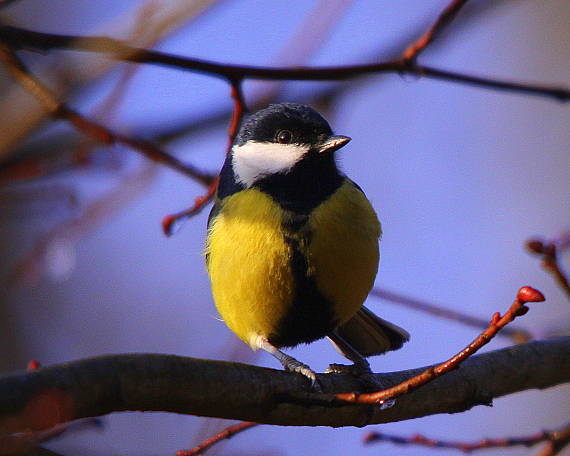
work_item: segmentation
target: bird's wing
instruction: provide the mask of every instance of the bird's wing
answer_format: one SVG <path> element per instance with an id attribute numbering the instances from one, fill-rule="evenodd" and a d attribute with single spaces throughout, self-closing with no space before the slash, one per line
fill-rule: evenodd
<path id="1" fill-rule="evenodd" d="M 364 194 L 365 194 L 362 188 L 356 183 L 349 178 L 348 177 L 344 177 L 346 178 L 344 179 L 357 189 Z"/>
<path id="2" fill-rule="evenodd" d="M 214 204 L 210 212 L 208 217 L 207 224 L 208 235 L 209 235 L 209 231 L 212 223 L 213 221 L 217 216 L 220 212 L 222 208 L 222 200 L 217 197 L 215 198 Z M 207 268 L 208 267 L 208 263 L 209 257 L 208 251 L 206 248 L 205 259 Z"/>
<path id="3" fill-rule="evenodd" d="M 363 305 L 358 312 L 347 322 L 336 329 L 336 332 L 356 350 L 365 357 L 382 354 L 388 351 L 400 349 L 403 344 L 409 340 L 409 333 L 396 325 L 378 317 Z"/>

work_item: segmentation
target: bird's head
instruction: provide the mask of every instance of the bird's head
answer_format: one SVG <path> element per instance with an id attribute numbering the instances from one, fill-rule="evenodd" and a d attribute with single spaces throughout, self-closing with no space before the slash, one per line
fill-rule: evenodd
<path id="1" fill-rule="evenodd" d="M 272 105 L 251 115 L 241 127 L 232 150 L 232 165 L 236 180 L 246 187 L 250 187 L 259 180 L 277 174 L 285 175 L 291 172 L 300 164 L 305 162 L 334 161 L 334 152 L 349 142 L 350 138 L 346 136 L 334 135 L 328 123 L 322 116 L 309 106 L 291 103 L 283 103 Z"/>

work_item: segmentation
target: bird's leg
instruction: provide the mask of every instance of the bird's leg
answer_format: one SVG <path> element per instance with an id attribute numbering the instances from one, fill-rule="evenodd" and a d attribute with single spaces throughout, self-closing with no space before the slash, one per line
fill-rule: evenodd
<path id="1" fill-rule="evenodd" d="M 308 366 L 300 362 L 294 358 L 284 353 L 268 341 L 265 337 L 257 336 L 252 341 L 252 346 L 263 350 L 275 357 L 281 363 L 285 370 L 300 373 L 311 381 L 311 384 L 314 389 L 320 392 L 321 388 L 316 378 L 316 373 Z"/>
<path id="2" fill-rule="evenodd" d="M 363 355 L 362 355 L 343 338 L 335 331 L 334 331 L 327 337 L 335 347 L 341 354 L 354 363 L 353 365 L 331 364 L 326 371 L 326 373 L 350 373 L 359 376 L 372 374 L 369 363 Z"/>
<path id="3" fill-rule="evenodd" d="M 341 354 L 354 363 L 353 365 L 331 364 L 326 371 L 326 373 L 349 373 L 356 376 L 364 381 L 367 387 L 375 391 L 389 387 L 386 385 L 374 375 L 366 358 L 353 347 L 334 330 L 328 337 L 328 338 Z M 379 405 L 381 409 L 391 408 L 395 403 L 395 400 L 387 400 L 381 402 Z"/>

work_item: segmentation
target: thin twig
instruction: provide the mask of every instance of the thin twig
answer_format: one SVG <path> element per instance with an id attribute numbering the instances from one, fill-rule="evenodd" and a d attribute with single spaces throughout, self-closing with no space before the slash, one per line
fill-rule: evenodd
<path id="1" fill-rule="evenodd" d="M 570 299 L 570 282 L 565 272 L 559 263 L 558 258 L 558 253 L 566 247 L 570 242 L 570 233 L 566 233 L 559 241 L 545 241 L 537 238 L 529 240 L 526 244 L 529 251 L 542 257 L 542 266 L 547 272 L 551 274 L 557 283 Z"/>
<path id="2" fill-rule="evenodd" d="M 462 324 L 480 329 L 486 329 L 488 326 L 488 321 L 454 310 L 448 309 L 435 304 L 413 298 L 381 288 L 374 288 L 369 295 L 394 303 L 441 318 L 457 322 Z M 533 339 L 530 333 L 526 330 L 506 327 L 497 335 L 511 338 L 514 343 L 523 343 Z"/>
<path id="3" fill-rule="evenodd" d="M 208 188 L 206 193 L 195 198 L 194 203 L 191 207 L 180 212 L 165 216 L 162 221 L 162 230 L 166 236 L 170 236 L 178 232 L 184 222 L 198 214 L 213 200 L 216 194 L 218 184 L 218 180 L 216 178 Z"/>
<path id="4" fill-rule="evenodd" d="M 530 302 L 541 302 L 545 299 L 541 292 L 529 286 L 520 288 L 513 303 L 506 313 L 502 317 L 497 311 L 493 316 L 487 329 L 483 332 L 465 348 L 448 360 L 436 366 L 429 368 L 420 374 L 409 379 L 393 387 L 373 393 L 361 394 L 356 392 L 346 393 L 336 395 L 337 399 L 348 402 L 365 404 L 382 403 L 387 400 L 409 393 L 428 383 L 450 371 L 457 369 L 459 365 L 485 345 L 505 326 L 511 322 L 517 317 L 526 314 L 529 308 L 524 305 Z"/>
<path id="5" fill-rule="evenodd" d="M 570 437 L 570 422 L 559 429 L 554 431 L 543 431 L 529 436 L 492 439 L 487 438 L 476 442 L 463 442 L 442 440 L 429 438 L 419 434 L 408 437 L 397 436 L 380 432 L 370 432 L 364 436 L 364 443 L 367 444 L 379 442 L 388 442 L 400 445 L 416 445 L 434 448 L 456 449 L 465 453 L 469 453 L 478 450 L 493 448 L 504 448 L 518 446 L 530 447 L 546 441 L 550 447 L 555 442 L 559 442 L 565 437 Z"/>
<path id="6" fill-rule="evenodd" d="M 519 93 L 525 93 L 529 95 L 546 96 L 561 102 L 565 102 L 570 100 L 570 89 L 559 87 L 549 87 L 517 82 L 508 81 L 504 81 L 443 70 L 427 66 L 419 66 L 407 67 L 404 72 L 410 74 L 429 77 L 433 79 L 438 79 L 491 89 L 501 90 Z"/>
<path id="7" fill-rule="evenodd" d="M 162 224 L 163 232 L 168 236 L 170 236 L 180 229 L 180 228 L 185 221 L 201 212 L 214 198 L 216 194 L 218 183 L 218 178 L 215 178 L 208 187 L 206 194 L 196 197 L 193 206 L 181 212 L 169 215 L 163 218 Z M 231 90 L 231 96 L 234 104 L 232 118 L 229 125 L 228 134 L 228 141 L 226 154 L 229 154 L 232 146 L 241 124 L 243 117 L 247 110 L 241 86 L 242 80 L 230 80 Z"/>
<path id="8" fill-rule="evenodd" d="M 54 440 L 64 434 L 80 431 L 84 429 L 91 429 L 95 428 L 100 429 L 104 426 L 100 418 L 87 418 L 71 422 L 58 424 L 46 430 L 34 431 L 28 431 L 10 434 L 4 434 L 0 433 L 0 456 L 15 456 L 19 455 L 23 456 L 31 454 L 36 455 L 50 455 L 59 456 L 59 453 L 55 453 L 38 445 Z"/>
<path id="9" fill-rule="evenodd" d="M 182 162 L 175 157 L 161 150 L 149 142 L 131 138 L 111 130 L 83 116 L 70 108 L 64 103 L 59 101 L 53 93 L 27 70 L 15 53 L 5 46 L 0 45 L 0 57 L 14 78 L 35 97 L 37 98 L 54 117 L 62 118 L 73 124 L 76 128 L 100 142 L 110 145 L 121 143 L 130 147 L 153 161 L 164 164 L 169 167 L 182 173 L 205 186 L 209 186 L 216 176 L 201 171 L 188 164 Z"/>
<path id="10" fill-rule="evenodd" d="M 252 422 L 243 422 L 228 427 L 216 434 L 190 450 L 180 450 L 176 452 L 176 456 L 193 456 L 203 454 L 208 449 L 217 443 L 223 440 L 228 439 L 246 430 L 258 425 L 258 423 Z"/>
<path id="11" fill-rule="evenodd" d="M 422 76 L 466 84 L 548 97 L 561 101 L 570 101 L 570 90 L 566 88 L 543 86 L 491 79 L 462 74 L 414 64 L 408 60 L 402 59 L 376 63 L 346 66 L 277 68 L 222 64 L 206 60 L 196 59 L 129 46 L 120 41 L 106 37 L 84 37 L 72 35 L 60 35 L 36 32 L 9 26 L 0 26 L 0 40 L 15 48 L 25 48 L 35 50 L 48 51 L 54 49 L 71 49 L 104 54 L 117 59 L 131 62 L 156 64 L 218 77 L 228 80 L 240 80 L 247 79 L 325 81 L 344 80 L 366 75 L 389 72 Z"/>
<path id="12" fill-rule="evenodd" d="M 436 37 L 440 35 L 443 30 L 456 16 L 461 8 L 466 4 L 468 0 L 453 0 L 439 16 L 436 22 L 415 42 L 408 47 L 403 54 L 403 58 L 409 61 L 414 61 Z"/>
<path id="13" fill-rule="evenodd" d="M 570 423 L 563 428 L 556 431 L 552 432 L 550 437 L 545 447 L 540 450 L 535 456 L 554 456 L 558 454 L 567 447 L 570 443 Z"/>

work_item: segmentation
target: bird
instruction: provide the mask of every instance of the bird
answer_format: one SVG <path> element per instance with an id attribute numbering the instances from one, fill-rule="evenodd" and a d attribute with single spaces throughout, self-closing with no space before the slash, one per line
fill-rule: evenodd
<path id="1" fill-rule="evenodd" d="M 317 387 L 316 373 L 307 365 L 286 354 L 282 349 L 312 342 L 326 337 L 352 365 L 331 364 L 327 372 L 371 373 L 367 357 L 398 349 L 409 340 L 409 334 L 403 329 L 377 316 L 363 305 L 374 283 L 378 268 L 381 226 L 376 213 L 360 187 L 340 171 L 336 159 L 336 152 L 350 141 L 350 137 L 334 134 L 328 122 L 311 106 L 288 102 L 270 105 L 249 116 L 241 125 L 220 172 L 215 202 L 208 218 L 205 258 L 215 305 L 226 326 L 254 350 L 260 349 L 274 356 L 286 370 L 303 374 Z"/>

